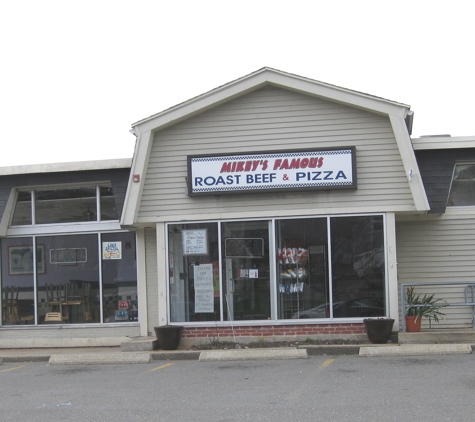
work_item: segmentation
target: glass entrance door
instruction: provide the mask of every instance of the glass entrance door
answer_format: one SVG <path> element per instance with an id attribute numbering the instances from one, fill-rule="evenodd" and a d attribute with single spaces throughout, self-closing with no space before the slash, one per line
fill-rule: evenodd
<path id="1" fill-rule="evenodd" d="M 224 320 L 266 320 L 271 317 L 270 292 L 269 221 L 246 221 L 244 222 L 232 222 L 222 223 L 221 230 L 223 265 L 223 302 Z"/>

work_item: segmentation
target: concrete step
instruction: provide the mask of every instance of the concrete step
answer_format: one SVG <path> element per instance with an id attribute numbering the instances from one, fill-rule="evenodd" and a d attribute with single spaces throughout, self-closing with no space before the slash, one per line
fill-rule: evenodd
<path id="1" fill-rule="evenodd" d="M 417 333 L 405 332 L 398 332 L 398 343 L 401 344 L 475 344 L 475 330 L 471 329 L 456 330 L 450 329 L 439 329 L 435 330 L 425 330 Z"/>

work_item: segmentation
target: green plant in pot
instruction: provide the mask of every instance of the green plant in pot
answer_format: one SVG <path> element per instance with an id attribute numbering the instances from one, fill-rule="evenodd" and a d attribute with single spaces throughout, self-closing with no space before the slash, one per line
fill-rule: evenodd
<path id="1" fill-rule="evenodd" d="M 444 300 L 434 297 L 434 294 L 424 294 L 424 296 L 415 292 L 414 287 L 408 287 L 406 290 L 406 313 L 405 317 L 406 323 L 406 331 L 412 332 L 416 332 L 420 331 L 421 324 L 423 316 L 425 318 L 434 319 L 434 321 L 439 322 L 439 318 L 442 318 L 445 314 L 440 309 L 448 305 Z"/>

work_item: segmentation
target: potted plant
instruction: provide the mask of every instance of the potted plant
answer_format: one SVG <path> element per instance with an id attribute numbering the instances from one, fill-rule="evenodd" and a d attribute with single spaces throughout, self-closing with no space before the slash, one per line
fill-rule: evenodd
<path id="1" fill-rule="evenodd" d="M 153 350 L 161 349 L 164 350 L 176 350 L 180 343 L 183 326 L 171 325 L 166 325 L 162 326 L 154 327 L 155 334 L 157 339 L 153 343 Z"/>
<path id="2" fill-rule="evenodd" d="M 419 332 L 420 330 L 422 319 L 423 317 L 431 319 L 432 318 L 437 322 L 439 322 L 439 317 L 443 317 L 445 314 L 440 311 L 440 308 L 447 306 L 446 302 L 441 299 L 435 298 L 433 293 L 432 295 L 425 294 L 421 298 L 421 294 L 416 294 L 413 287 L 408 287 L 406 290 L 406 310 L 405 315 L 406 331 L 411 332 Z"/>
<path id="3" fill-rule="evenodd" d="M 384 344 L 388 342 L 390 338 L 392 332 L 392 328 L 394 323 L 394 319 L 390 318 L 383 317 L 379 318 L 368 318 L 363 320 L 368 338 L 371 343 L 376 344 Z"/>

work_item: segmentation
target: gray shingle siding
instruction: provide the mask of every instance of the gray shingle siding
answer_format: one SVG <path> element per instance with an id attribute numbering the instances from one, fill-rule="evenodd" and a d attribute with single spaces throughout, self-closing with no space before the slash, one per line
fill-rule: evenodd
<path id="1" fill-rule="evenodd" d="M 111 183 L 119 215 L 119 219 L 123 208 L 127 187 L 130 172 L 130 168 L 122 169 L 92 170 L 82 171 L 60 172 L 27 174 L 23 174 L 0 176 L 0 219 L 3 214 L 10 194 L 13 187 L 22 187 L 52 185 L 60 185 L 74 183 L 82 183 L 111 181 Z"/>
<path id="2" fill-rule="evenodd" d="M 441 214 L 445 213 L 453 172 L 454 166 L 456 162 L 471 161 L 475 161 L 475 149 L 442 149 L 438 150 L 420 150 L 415 152 L 421 174 L 430 205 L 430 214 Z"/>

